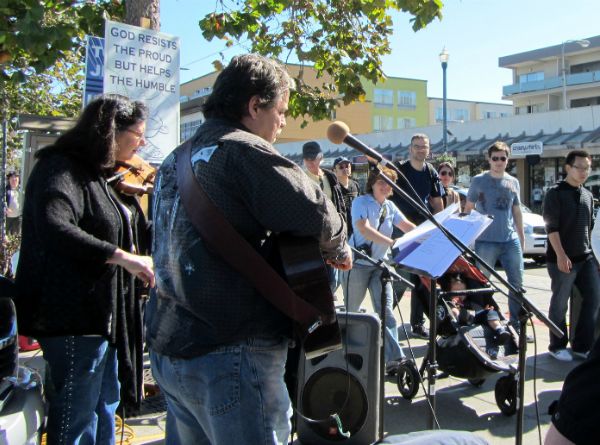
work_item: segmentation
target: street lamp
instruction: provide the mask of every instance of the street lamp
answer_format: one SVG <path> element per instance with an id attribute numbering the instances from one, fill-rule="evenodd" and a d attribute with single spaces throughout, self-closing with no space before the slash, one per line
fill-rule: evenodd
<path id="1" fill-rule="evenodd" d="M 440 60 L 443 72 L 443 141 L 444 155 L 447 151 L 447 99 L 446 76 L 446 71 L 448 63 L 449 55 L 445 47 L 439 55 L 439 60 Z"/>
<path id="2" fill-rule="evenodd" d="M 567 84 L 566 79 L 565 54 L 565 45 L 568 43 L 576 43 L 583 48 L 587 48 L 590 44 L 590 40 L 582 39 L 580 40 L 567 40 L 562 43 L 561 53 L 562 67 L 562 85 L 563 105 L 563 109 L 567 110 L 567 93 L 566 88 Z"/>

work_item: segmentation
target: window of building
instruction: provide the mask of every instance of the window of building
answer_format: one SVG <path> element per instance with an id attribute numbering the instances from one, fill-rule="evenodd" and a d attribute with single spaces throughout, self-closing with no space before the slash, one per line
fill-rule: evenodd
<path id="1" fill-rule="evenodd" d="M 392 116 L 373 116 L 373 131 L 385 131 L 392 130 L 393 128 L 394 121 Z"/>
<path id="2" fill-rule="evenodd" d="M 482 114 L 482 119 L 492 119 L 497 117 L 497 113 L 493 111 L 484 111 Z"/>
<path id="3" fill-rule="evenodd" d="M 543 81 L 544 79 L 544 74 L 543 70 L 538 72 L 533 72 L 519 75 L 519 82 L 520 84 L 537 81 Z"/>
<path id="4" fill-rule="evenodd" d="M 570 69 L 570 73 L 572 74 L 590 72 L 600 71 L 600 61 L 591 61 L 593 62 L 589 62 L 581 64 L 571 65 Z"/>
<path id="5" fill-rule="evenodd" d="M 400 117 L 397 122 L 398 122 L 397 128 L 400 129 L 411 128 L 416 127 L 416 119 L 414 118 L 404 117 Z"/>
<path id="6" fill-rule="evenodd" d="M 510 113 L 504 112 L 500 112 L 500 116 L 501 118 L 510 116 Z"/>
<path id="7" fill-rule="evenodd" d="M 379 108 L 389 108 L 393 107 L 393 101 L 394 91 L 385 89 L 374 89 L 374 95 L 373 102 L 375 106 Z"/>
<path id="8" fill-rule="evenodd" d="M 531 105 L 526 105 L 518 107 L 515 108 L 515 114 L 519 115 L 524 114 L 528 114 L 544 112 L 546 111 L 546 107 L 545 104 L 535 104 Z"/>
<path id="9" fill-rule="evenodd" d="M 204 121 L 204 119 L 199 119 L 201 120 L 196 120 L 188 122 L 182 123 L 180 126 L 180 141 L 184 141 L 188 139 L 193 136 L 196 131 Z"/>
<path id="10" fill-rule="evenodd" d="M 439 107 L 435 109 L 435 121 L 438 122 L 438 123 L 443 121 L 443 108 Z"/>
<path id="11" fill-rule="evenodd" d="M 410 91 L 398 91 L 398 108 L 416 108 L 416 92 Z"/>
<path id="12" fill-rule="evenodd" d="M 453 110 L 449 110 L 451 115 L 451 120 L 464 122 L 469 120 L 469 116 L 470 116 L 469 110 L 465 109 L 451 109 Z"/>

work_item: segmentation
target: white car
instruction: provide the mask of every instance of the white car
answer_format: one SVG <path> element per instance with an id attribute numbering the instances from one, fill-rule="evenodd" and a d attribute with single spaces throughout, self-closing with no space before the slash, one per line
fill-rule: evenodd
<path id="1" fill-rule="evenodd" d="M 526 206 L 522 205 L 523 223 L 525 235 L 525 245 L 523 251 L 524 257 L 532 257 L 537 262 L 541 262 L 545 261 L 546 253 L 546 248 L 548 240 L 544 221 L 542 216 L 533 212 Z"/>
<path id="2" fill-rule="evenodd" d="M 545 261 L 546 255 L 547 235 L 543 218 L 541 215 L 534 213 L 525 205 L 521 205 L 522 209 L 524 230 L 525 234 L 525 245 L 523 249 L 523 256 L 532 258 L 537 262 L 541 262 Z M 455 187 L 455 190 L 459 193 L 463 207 L 468 193 L 468 189 Z"/>

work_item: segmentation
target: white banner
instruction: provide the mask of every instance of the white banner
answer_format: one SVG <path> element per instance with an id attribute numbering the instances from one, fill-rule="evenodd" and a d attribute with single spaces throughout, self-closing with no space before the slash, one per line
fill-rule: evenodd
<path id="1" fill-rule="evenodd" d="M 121 94 L 135 100 L 143 101 L 149 107 L 149 116 L 146 127 L 146 146 L 141 151 L 141 156 L 152 163 L 159 163 L 179 144 L 179 52 L 180 46 L 179 37 L 167 35 L 159 32 L 112 21 L 105 21 L 104 93 L 114 93 Z"/>

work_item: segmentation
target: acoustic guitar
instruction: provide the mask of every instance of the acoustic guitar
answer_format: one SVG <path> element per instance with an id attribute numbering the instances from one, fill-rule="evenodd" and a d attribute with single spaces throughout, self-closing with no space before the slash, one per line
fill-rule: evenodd
<path id="1" fill-rule="evenodd" d="M 341 336 L 334 305 L 334 298 L 329 285 L 328 274 L 316 239 L 308 237 L 297 237 L 286 234 L 279 234 L 275 238 L 280 258 L 280 271 L 295 294 L 314 307 L 323 314 L 321 325 L 305 327 L 295 323 L 296 337 L 300 338 L 307 360 L 342 348 Z"/>

